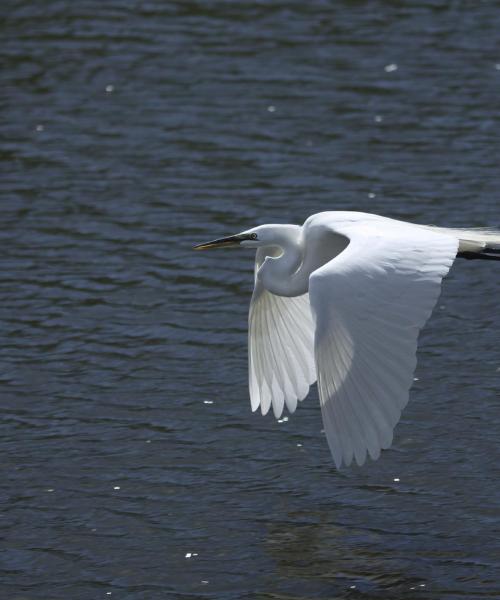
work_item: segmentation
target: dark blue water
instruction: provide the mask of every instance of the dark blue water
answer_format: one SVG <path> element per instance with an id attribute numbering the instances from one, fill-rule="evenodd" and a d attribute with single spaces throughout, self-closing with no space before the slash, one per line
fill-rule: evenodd
<path id="1" fill-rule="evenodd" d="M 392 446 L 378 462 L 336 472 L 324 438 L 316 390 L 285 423 L 250 412 L 247 387 L 246 320 L 252 285 L 253 256 L 247 251 L 192 253 L 192 244 L 268 222 L 303 222 L 311 213 L 331 209 L 363 210 L 424 223 L 460 226 L 499 225 L 500 93 L 499 9 L 495 2 L 428 1 L 131 1 L 7 0 L 1 7 L 1 143 L 0 306 L 1 597 L 18 600 L 97 599 L 157 600 L 463 599 L 500 598 L 499 490 L 500 270 L 494 262 L 458 261 L 445 283 L 443 295 L 421 340 L 416 384 Z"/>

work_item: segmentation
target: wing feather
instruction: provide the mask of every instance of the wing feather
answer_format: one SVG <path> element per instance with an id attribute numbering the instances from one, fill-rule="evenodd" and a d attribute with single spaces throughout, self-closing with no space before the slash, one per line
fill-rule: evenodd
<path id="1" fill-rule="evenodd" d="M 416 364 L 416 351 L 419 332 L 429 317 L 440 293 L 441 280 L 447 273 L 456 255 L 459 241 L 452 236 L 397 222 L 397 227 L 386 223 L 382 236 L 376 223 L 331 223 L 332 230 L 349 238 L 350 243 L 344 251 L 311 274 L 309 288 L 310 305 L 315 319 L 315 357 L 321 408 L 328 442 L 337 467 L 350 464 L 354 458 L 359 465 L 364 463 L 367 453 L 374 460 L 392 443 L 393 431 L 407 402 Z"/>
<path id="2" fill-rule="evenodd" d="M 295 411 L 298 402 L 304 399 L 316 378 L 314 358 L 314 326 L 308 294 L 291 298 L 274 295 L 263 288 L 256 277 L 255 286 L 251 302 L 249 316 L 249 383 L 252 411 L 260 407 L 263 414 L 267 413 L 272 405 L 275 417 L 281 416 L 284 406 L 291 412 Z M 257 252 L 256 265 L 257 270 L 269 249 L 262 248 Z"/>

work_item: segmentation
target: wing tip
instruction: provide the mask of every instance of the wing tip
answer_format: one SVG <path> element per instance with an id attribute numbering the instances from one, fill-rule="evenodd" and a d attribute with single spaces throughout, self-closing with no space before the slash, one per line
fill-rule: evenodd
<path id="1" fill-rule="evenodd" d="M 392 445 L 393 439 L 393 435 L 391 431 L 390 439 L 383 444 L 375 447 L 364 446 L 361 453 L 359 449 L 351 454 L 348 454 L 341 449 L 332 448 L 332 444 L 329 444 L 330 450 L 336 469 L 340 471 L 342 467 L 348 468 L 355 463 L 358 467 L 362 467 L 370 461 L 376 462 L 380 458 L 384 450 L 388 450 Z"/>

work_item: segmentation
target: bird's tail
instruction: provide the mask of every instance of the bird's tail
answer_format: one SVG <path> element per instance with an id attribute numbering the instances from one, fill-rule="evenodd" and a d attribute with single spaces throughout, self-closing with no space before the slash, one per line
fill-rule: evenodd
<path id="1" fill-rule="evenodd" d="M 439 231 L 442 233 L 453 235 L 459 239 L 459 244 L 457 257 L 469 259 L 500 260 L 500 230 L 489 228 L 446 228 L 430 226 L 425 226 Z"/>

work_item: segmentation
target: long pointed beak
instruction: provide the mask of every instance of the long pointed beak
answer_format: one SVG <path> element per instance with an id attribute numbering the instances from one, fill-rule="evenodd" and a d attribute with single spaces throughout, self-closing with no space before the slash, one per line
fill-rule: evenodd
<path id="1" fill-rule="evenodd" d="M 239 246 L 244 237 L 239 235 L 234 235 L 227 237 L 218 239 L 208 242 L 200 244 L 194 246 L 193 249 L 198 250 L 203 250 L 222 247 L 232 247 Z"/>

